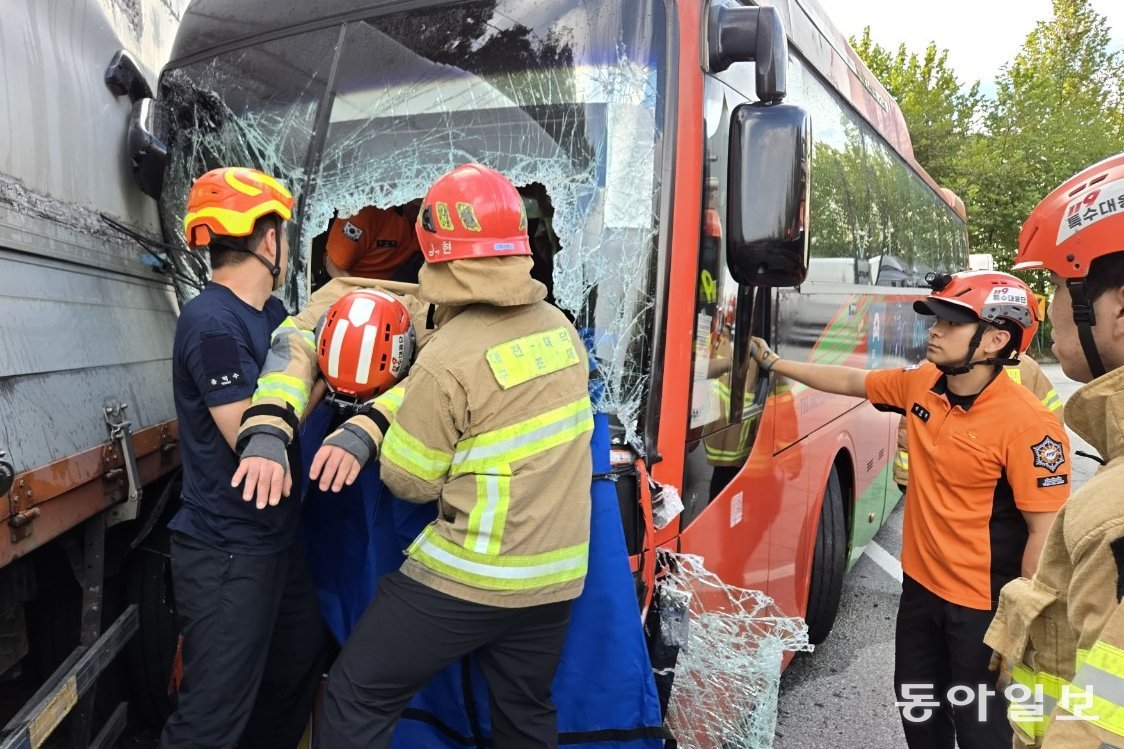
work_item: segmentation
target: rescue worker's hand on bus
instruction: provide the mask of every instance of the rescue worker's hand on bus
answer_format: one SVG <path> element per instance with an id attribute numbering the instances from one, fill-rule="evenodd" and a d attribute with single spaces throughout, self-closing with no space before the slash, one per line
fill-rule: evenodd
<path id="1" fill-rule="evenodd" d="M 782 358 L 771 350 L 767 342 L 758 337 L 751 337 L 750 348 L 750 354 L 763 370 L 767 371 L 771 370 L 774 364 Z"/>
<path id="2" fill-rule="evenodd" d="M 264 456 L 249 455 L 242 458 L 236 471 L 231 480 L 231 486 L 236 487 L 245 480 L 242 497 L 245 502 L 255 501 L 257 509 L 278 505 L 282 497 L 289 497 L 292 484 L 292 477 L 286 465 Z"/>
<path id="3" fill-rule="evenodd" d="M 317 452 L 310 467 L 310 480 L 315 481 L 319 478 L 319 487 L 321 491 L 327 491 L 340 492 L 345 485 L 350 486 L 356 479 L 365 462 L 361 463 L 352 453 L 342 447 L 325 443 Z"/>

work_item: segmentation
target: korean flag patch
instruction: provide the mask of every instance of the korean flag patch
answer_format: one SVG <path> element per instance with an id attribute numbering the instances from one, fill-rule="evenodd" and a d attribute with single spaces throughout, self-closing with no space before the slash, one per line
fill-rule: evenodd
<path id="1" fill-rule="evenodd" d="M 362 238 L 364 232 L 363 229 L 348 220 L 344 225 L 342 231 L 343 235 L 349 240 L 357 242 Z"/>
<path id="2" fill-rule="evenodd" d="M 1046 435 L 1043 440 L 1031 447 L 1034 458 L 1034 466 L 1048 469 L 1052 474 L 1065 462 L 1064 452 L 1062 444 Z"/>

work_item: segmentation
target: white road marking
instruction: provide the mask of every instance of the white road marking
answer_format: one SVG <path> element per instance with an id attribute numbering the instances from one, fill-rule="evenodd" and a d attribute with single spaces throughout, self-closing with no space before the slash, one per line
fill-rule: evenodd
<path id="1" fill-rule="evenodd" d="M 899 583 L 903 581 L 903 574 L 901 565 L 898 559 L 896 558 L 875 542 L 872 541 L 868 543 L 864 552 L 872 561 L 880 567 Z"/>

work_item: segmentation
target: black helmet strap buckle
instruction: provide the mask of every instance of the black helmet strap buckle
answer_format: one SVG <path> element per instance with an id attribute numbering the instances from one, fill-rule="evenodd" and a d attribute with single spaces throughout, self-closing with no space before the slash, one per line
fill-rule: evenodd
<path id="1" fill-rule="evenodd" d="M 1095 343 L 1092 327 L 1096 324 L 1094 309 L 1087 293 L 1085 279 L 1067 279 L 1067 287 L 1070 293 L 1074 321 L 1077 327 L 1079 340 L 1093 376 L 1097 378 L 1105 374 L 1106 370 Z"/>

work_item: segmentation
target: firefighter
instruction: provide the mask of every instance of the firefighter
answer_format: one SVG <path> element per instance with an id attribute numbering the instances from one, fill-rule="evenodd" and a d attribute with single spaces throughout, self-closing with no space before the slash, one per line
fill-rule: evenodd
<path id="1" fill-rule="evenodd" d="M 926 362 L 899 370 L 869 370 L 783 360 L 760 339 L 753 340 L 753 356 L 764 368 L 817 389 L 868 399 L 878 408 L 906 414 L 913 457 L 906 496 L 902 546 L 903 583 L 895 636 L 895 685 L 907 743 L 911 748 L 990 749 L 1010 743 L 1011 735 L 983 639 L 1002 585 L 1022 574 L 1032 574 L 1050 522 L 1068 496 L 1068 439 L 1052 413 L 1029 391 L 1002 374 L 1028 346 L 1039 324 L 1029 289 L 1020 280 L 1003 273 L 930 274 L 931 295 L 914 303 L 915 312 L 933 317 Z"/>
<path id="2" fill-rule="evenodd" d="M 317 339 L 328 310 L 351 292 L 364 290 L 387 294 L 407 308 L 415 347 L 420 352 L 434 329 L 432 306 L 417 299 L 417 284 L 349 277 L 335 279 L 312 295 L 307 306 L 297 314 L 284 319 L 273 333 L 271 346 L 253 396 L 253 404 L 245 413 L 237 440 L 241 460 L 232 482 L 243 487 L 242 498 L 261 507 L 278 504 L 284 495 L 283 487 L 292 481 L 285 453 L 296 437 L 301 417 L 317 402 L 315 385 L 320 374 Z M 319 489 L 338 491 L 356 480 L 361 468 L 376 450 L 401 400 L 403 386 L 380 387 L 356 394 L 353 414 L 325 439 L 324 444 L 341 446 L 320 476 Z"/>
<path id="3" fill-rule="evenodd" d="M 499 747 L 556 747 L 558 740 L 551 686 L 567 628 L 572 600 L 582 592 L 587 564 L 590 512 L 592 410 L 587 390 L 588 368 L 582 340 L 564 314 L 544 302 L 546 288 L 530 276 L 532 262 L 523 202 L 512 184 L 501 174 L 472 163 L 439 177 L 426 195 L 417 227 L 426 262 L 420 274 L 418 296 L 436 305 L 437 329 L 420 351 L 405 383 L 402 399 L 379 450 L 383 482 L 399 497 L 416 502 L 438 501 L 438 518 L 413 541 L 401 570 L 386 575 L 330 673 L 323 706 L 320 747 L 388 747 L 394 726 L 412 697 L 446 665 L 474 652 L 491 692 L 492 743 Z M 315 474 L 340 447 L 328 446 L 313 464 Z"/>
<path id="4" fill-rule="evenodd" d="M 326 244 L 325 269 L 328 275 L 333 278 L 358 276 L 375 279 L 403 281 L 416 281 L 421 261 L 420 250 L 413 226 L 419 205 L 415 201 L 402 207 L 386 209 L 368 205 L 353 217 L 337 218 L 330 227 Z"/>
<path id="5" fill-rule="evenodd" d="M 293 199 L 288 190 L 271 176 L 247 167 L 211 170 L 195 181 L 189 193 L 184 228 L 189 247 L 208 251 L 212 281 L 181 310 L 173 347 L 173 386 L 183 467 L 182 505 L 170 522 L 172 579 L 179 625 L 183 634 L 183 676 L 176 710 L 164 726 L 160 747 L 295 747 L 300 739 L 315 696 L 325 634 L 311 580 L 296 539 L 300 504 L 293 500 L 260 509 L 243 502 L 230 481 L 236 469 L 235 439 L 269 346 L 271 332 L 285 317 L 284 306 L 272 295 L 285 275 L 288 248 L 284 222 L 291 218 Z M 299 460 L 299 447 L 292 445 L 290 460 Z"/>
<path id="6" fill-rule="evenodd" d="M 1035 360 L 1024 353 L 1018 357 L 1018 366 L 1006 366 L 1003 371 L 1016 382 L 1025 386 L 1053 413 L 1060 423 L 1064 423 L 1063 414 L 1063 403 L 1052 383 Z M 897 437 L 897 452 L 893 467 L 893 479 L 904 495 L 908 483 L 909 465 L 907 418 L 903 415 L 899 421 Z M 1044 306 L 1039 300 L 1038 308 L 1043 310 Z"/>
<path id="7" fill-rule="evenodd" d="M 1104 467 L 1069 501 L 1052 526 L 1036 574 L 1013 581 L 1002 590 L 998 612 L 986 638 L 1022 699 L 1008 711 L 1015 730 L 1014 747 L 1044 746 L 1053 749 L 1095 749 L 1124 746 L 1124 495 L 1121 490 L 1124 437 L 1120 414 L 1124 412 L 1124 236 L 1124 152 L 1081 171 L 1047 196 L 1031 213 L 1020 232 L 1016 269 L 1048 271 L 1055 295 L 1049 309 L 1055 353 L 1066 375 L 1086 384 L 1070 397 L 1066 407 L 1066 423 L 1099 451 Z"/>

